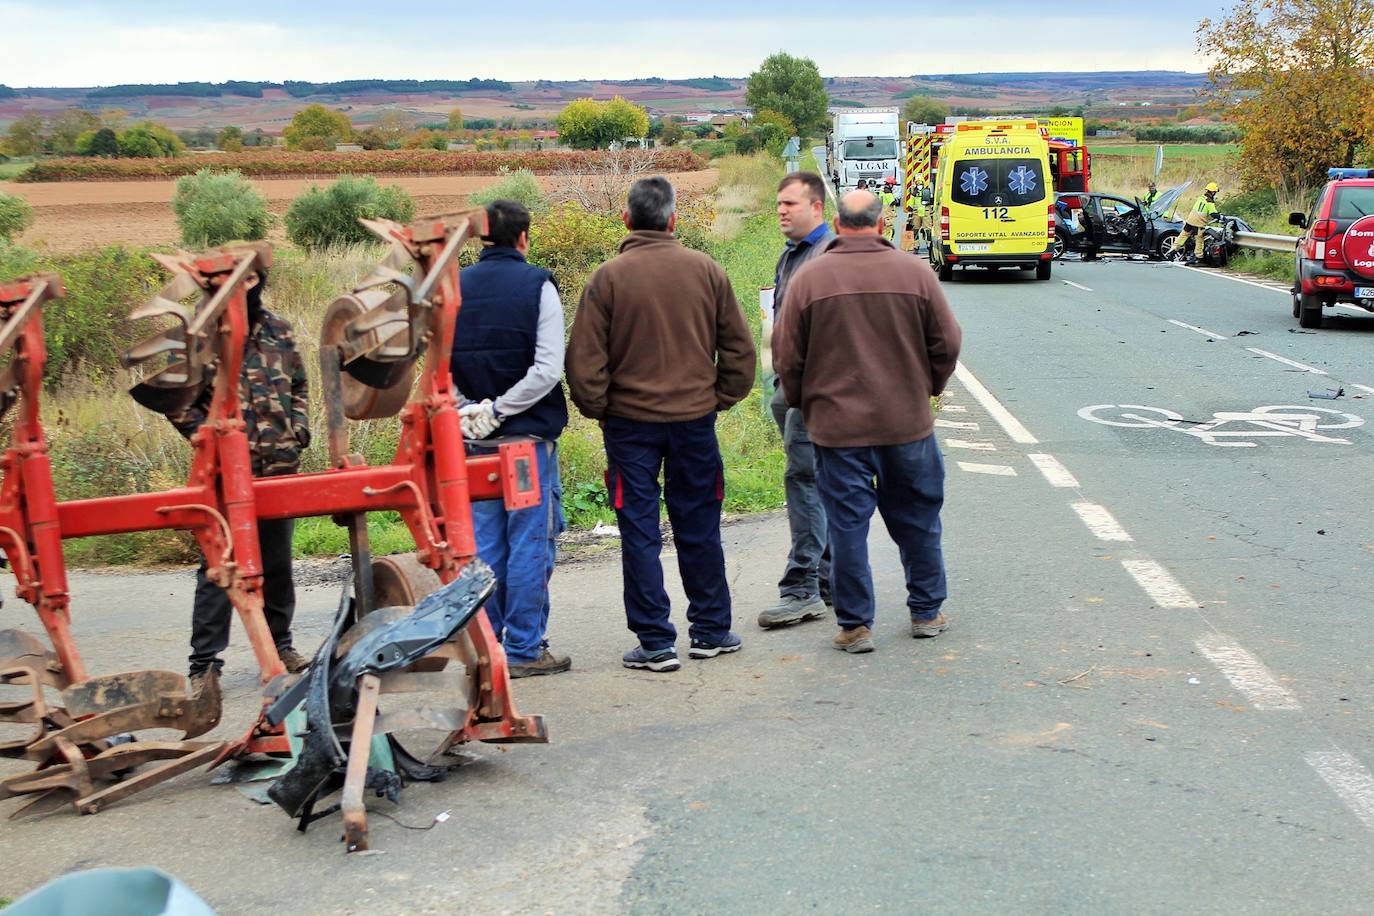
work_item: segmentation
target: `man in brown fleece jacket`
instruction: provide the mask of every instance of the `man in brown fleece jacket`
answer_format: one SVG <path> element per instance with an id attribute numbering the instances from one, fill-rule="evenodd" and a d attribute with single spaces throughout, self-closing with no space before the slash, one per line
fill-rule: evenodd
<path id="1" fill-rule="evenodd" d="M 822 256 L 805 263 L 791 279 L 772 341 L 774 364 L 789 404 L 800 407 L 816 451 L 818 485 L 825 510 L 832 557 L 832 598 L 840 629 L 833 646 L 852 653 L 872 651 L 875 599 L 866 541 L 875 507 L 901 551 L 913 637 L 936 637 L 949 623 L 940 610 L 947 595 L 941 541 L 944 464 L 934 436 L 930 396 L 939 394 L 956 366 L 962 335 L 934 274 L 923 261 L 894 249 L 882 236 L 882 203 L 867 191 L 853 191 L 840 199 L 836 227 L 838 237 Z"/>
<path id="2" fill-rule="evenodd" d="M 725 272 L 705 254 L 683 248 L 672 234 L 676 224 L 674 189 L 664 177 L 637 180 L 631 187 L 624 220 L 631 233 L 622 242 L 619 255 L 600 267 L 586 284 L 573 325 L 566 355 L 568 385 L 574 403 L 584 416 L 601 421 L 608 465 L 606 483 L 621 533 L 624 600 L 628 625 L 640 643 L 622 657 L 626 667 L 670 672 L 680 667 L 660 558 L 659 506 L 660 472 L 688 608 L 692 658 L 708 658 L 740 649 L 740 639 L 730 631 L 732 615 L 719 528 L 724 489 L 723 468 L 715 432 L 716 413 L 744 399 L 753 387 L 756 357 L 751 335 Z"/>

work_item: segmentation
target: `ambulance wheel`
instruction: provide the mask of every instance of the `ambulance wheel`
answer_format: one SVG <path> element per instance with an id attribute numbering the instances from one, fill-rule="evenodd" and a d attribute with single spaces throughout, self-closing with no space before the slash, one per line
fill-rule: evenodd
<path id="1" fill-rule="evenodd" d="M 1052 271 L 1052 260 L 1043 260 L 1038 263 L 1035 269 L 1035 279 L 1039 281 L 1050 280 Z"/>
<path id="2" fill-rule="evenodd" d="M 953 265 L 947 262 L 938 265 L 937 268 L 938 279 L 941 281 L 951 281 L 953 276 Z"/>

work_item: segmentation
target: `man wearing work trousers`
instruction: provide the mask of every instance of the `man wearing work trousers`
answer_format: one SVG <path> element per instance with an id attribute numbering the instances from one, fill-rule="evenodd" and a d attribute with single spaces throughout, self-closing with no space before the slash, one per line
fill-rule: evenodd
<path id="1" fill-rule="evenodd" d="M 541 504 L 508 512 L 500 499 L 472 502 L 474 532 L 479 556 L 495 570 L 498 588 L 485 607 L 493 629 L 503 642 L 512 678 L 561 673 L 571 668 L 571 658 L 550 652 L 546 639 L 549 611 L 548 586 L 553 571 L 558 535 L 563 529 L 557 441 L 569 418 L 560 382 L 564 353 L 563 308 L 549 272 L 526 262 L 531 215 L 521 203 L 498 199 L 487 206 L 488 230 L 478 262 L 460 271 L 461 307 L 455 331 L 451 367 L 456 387 L 469 402 L 459 409 L 463 430 L 470 454 L 492 454 L 503 437 L 535 438 Z"/>
<path id="2" fill-rule="evenodd" d="M 659 523 L 660 472 L 688 609 L 692 658 L 704 659 L 739 650 L 742 641 L 731 630 L 731 602 L 720 536 L 721 505 L 724 497 L 723 467 L 715 431 L 716 414 L 745 398 L 753 387 L 756 359 L 752 338 L 725 272 L 705 254 L 684 248 L 672 234 L 676 225 L 674 188 L 661 176 L 638 180 L 632 185 L 623 219 L 629 231 L 617 256 L 599 268 L 587 283 L 572 327 L 566 362 L 569 390 L 576 405 L 585 416 L 601 421 L 607 458 L 607 489 L 620 527 L 624 598 L 628 624 L 639 644 L 622 656 L 625 667 L 662 672 L 680 668 L 668 596 L 664 588 Z"/>
<path id="3" fill-rule="evenodd" d="M 781 434 L 786 458 L 784 480 L 791 544 L 785 571 L 779 583 L 780 603 L 761 611 L 757 624 L 764 629 L 782 627 L 824 616 L 830 601 L 830 558 L 825 531 L 826 521 L 816 484 L 814 451 L 801 411 L 787 405 L 781 386 L 775 388 L 770 407 Z M 809 172 L 796 172 L 783 177 L 777 191 L 777 212 L 780 228 L 787 240 L 775 270 L 774 297 L 777 315 L 785 305 L 785 294 L 792 275 L 804 263 L 821 254 L 835 237 L 824 218 L 825 186 L 820 176 Z"/>
<path id="4" fill-rule="evenodd" d="M 852 653 L 873 652 L 874 590 L 867 545 L 870 520 L 876 508 L 898 547 L 904 569 L 912 637 L 936 637 L 949 623 L 940 610 L 947 593 L 941 541 L 944 466 L 933 432 L 930 397 L 940 393 L 956 365 L 962 335 L 933 272 L 923 262 L 897 251 L 883 237 L 882 203 L 872 194 L 854 191 L 839 200 L 837 238 L 824 256 L 804 265 L 791 279 L 787 305 L 774 330 L 772 346 L 787 403 L 801 407 L 816 450 L 819 488 L 826 513 L 832 557 L 832 593 L 839 630 L 833 647 Z"/>

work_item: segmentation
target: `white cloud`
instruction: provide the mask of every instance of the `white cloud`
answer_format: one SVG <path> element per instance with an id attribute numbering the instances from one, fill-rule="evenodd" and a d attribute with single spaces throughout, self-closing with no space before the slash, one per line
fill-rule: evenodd
<path id="1" fill-rule="evenodd" d="M 314 26 L 294 28 L 259 20 L 235 22 L 225 16 L 149 16 L 146 23 L 113 14 L 108 8 L 73 13 L 24 3 L 0 2 L 6 53 L 0 60 L 0 84 L 86 86 L 136 82 L 378 78 L 464 78 L 478 76 L 512 80 L 746 75 L 768 54 L 780 49 L 815 59 L 824 75 L 863 75 L 1022 70 L 1199 69 L 1187 20 L 1159 17 L 1066 20 L 1039 15 L 1018 29 L 1016 42 L 969 41 L 966 19 L 884 16 L 881 25 L 828 15 L 779 18 L 646 18 L 608 23 L 606 16 L 496 22 L 458 15 L 419 27 L 394 16 L 373 26 L 324 19 Z M 1097 47 L 1111 48 L 1111 53 L 1093 54 Z"/>

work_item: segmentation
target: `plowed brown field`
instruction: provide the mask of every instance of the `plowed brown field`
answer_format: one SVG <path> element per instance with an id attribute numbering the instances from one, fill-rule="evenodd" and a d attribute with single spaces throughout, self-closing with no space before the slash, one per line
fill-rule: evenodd
<path id="1" fill-rule="evenodd" d="M 141 246 L 175 244 L 178 240 L 178 231 L 170 205 L 176 184 L 172 181 L 19 184 L 0 181 L 0 192 L 24 197 L 34 209 L 35 224 L 18 238 L 19 244 L 67 253 L 87 247 L 121 243 Z M 415 198 L 418 211 L 423 214 L 450 212 L 464 208 L 471 194 L 500 180 L 492 177 L 377 176 L 381 184 L 398 184 Z M 284 215 L 291 201 L 311 186 L 328 182 L 283 179 L 252 182 L 276 216 Z M 717 181 L 716 169 L 667 175 L 681 193 L 702 193 Z M 275 241 L 283 241 L 286 235 L 280 218 L 268 236 Z M 559 179 L 553 176 L 539 176 L 540 185 L 551 190 Z"/>

